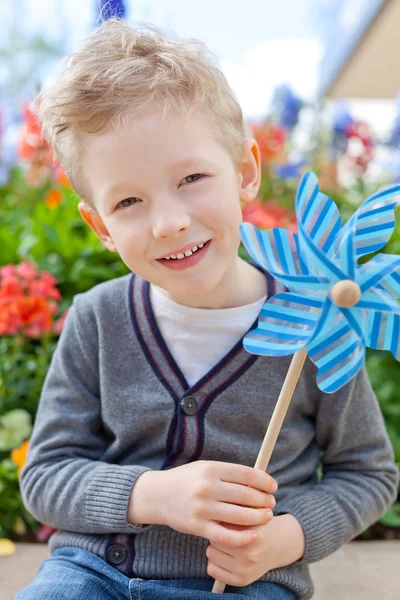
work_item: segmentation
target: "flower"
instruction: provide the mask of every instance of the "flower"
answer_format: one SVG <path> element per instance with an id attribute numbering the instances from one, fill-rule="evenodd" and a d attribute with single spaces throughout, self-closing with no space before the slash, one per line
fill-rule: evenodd
<path id="1" fill-rule="evenodd" d="M 18 153 L 20 158 L 26 167 L 26 179 L 28 184 L 32 186 L 38 186 L 44 183 L 51 173 L 51 166 L 53 161 L 53 157 L 50 145 L 44 138 L 33 106 L 25 104 L 23 108 L 23 124 L 20 135 Z"/>
<path id="2" fill-rule="evenodd" d="M 26 262 L 16 265 L 10 265 L 0 268 L 0 335 L 14 335 L 20 333 L 33 338 L 39 338 L 48 333 L 52 330 L 55 315 L 58 309 L 58 304 L 61 299 L 60 293 L 56 287 L 56 280 L 51 274 L 45 271 L 41 271 L 33 264 Z"/>
<path id="3" fill-rule="evenodd" d="M 46 195 L 45 199 L 45 203 L 47 207 L 51 209 L 55 208 L 61 204 L 63 199 L 62 191 L 52 188 Z"/>
<path id="4" fill-rule="evenodd" d="M 301 171 L 304 171 L 304 168 L 307 163 L 307 159 L 301 159 L 296 162 L 292 162 L 284 163 L 275 167 L 275 173 L 278 178 L 283 180 L 292 179 L 297 179 L 299 176 Z"/>
<path id="5" fill-rule="evenodd" d="M 400 361 L 400 305 L 397 300 L 400 296 L 400 256 L 380 254 L 360 266 L 357 261 L 360 257 L 380 250 L 390 238 L 395 226 L 394 210 L 400 195 L 400 186 L 392 186 L 373 195 L 362 204 L 342 229 L 339 212 L 334 202 L 320 191 L 315 174 L 309 173 L 302 177 L 297 193 L 295 204 L 299 231 L 297 235 L 280 228 L 261 232 L 247 223 L 241 225 L 242 240 L 250 256 L 284 285 L 289 291 L 277 294 L 267 301 L 260 314 L 257 328 L 245 336 L 244 345 L 250 353 L 279 356 L 287 355 L 306 347 L 309 356 L 318 367 L 317 384 L 323 392 L 335 392 L 357 374 L 364 361 L 366 347 L 389 350 Z M 350 299 L 342 296 L 343 281 L 354 295 Z"/>
<path id="6" fill-rule="evenodd" d="M 242 212 L 244 221 L 249 222 L 261 229 L 265 229 L 282 226 L 287 228 L 292 231 L 296 231 L 296 222 L 295 215 L 277 204 L 275 200 L 270 200 L 266 202 L 265 203 L 258 199 L 244 205 Z"/>
<path id="7" fill-rule="evenodd" d="M 20 477 L 21 471 L 25 464 L 28 451 L 30 442 L 30 440 L 26 440 L 19 446 L 11 451 L 11 459 L 18 467 L 18 477 Z"/>
<path id="8" fill-rule="evenodd" d="M 273 115 L 275 115 L 280 125 L 287 129 L 292 129 L 298 123 L 300 111 L 303 105 L 303 101 L 298 97 L 295 94 L 288 84 L 281 84 L 275 89 L 272 100 L 272 106 L 271 111 Z"/>
<path id="9" fill-rule="evenodd" d="M 286 136 L 285 129 L 278 125 L 274 125 L 272 122 L 266 121 L 262 124 L 252 124 L 252 132 L 257 142 L 260 149 L 261 159 L 262 165 L 265 166 L 272 162 L 276 162 L 283 159 Z"/>

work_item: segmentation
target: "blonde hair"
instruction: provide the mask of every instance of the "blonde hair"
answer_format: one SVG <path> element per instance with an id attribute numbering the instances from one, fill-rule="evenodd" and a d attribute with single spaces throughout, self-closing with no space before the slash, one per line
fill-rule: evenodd
<path id="1" fill-rule="evenodd" d="M 127 116 L 144 111 L 150 106 L 162 107 L 164 114 L 172 113 L 188 118 L 196 111 L 201 111 L 210 123 L 216 137 L 230 153 L 236 166 L 241 164 L 243 143 L 245 139 L 245 127 L 241 108 L 223 73 L 215 64 L 211 54 L 203 43 L 194 39 L 174 40 L 168 39 L 159 29 L 148 25 L 136 29 L 125 21 L 110 19 L 99 26 L 93 33 L 83 40 L 81 47 L 71 56 L 67 67 L 48 90 L 42 90 L 36 100 L 37 111 L 44 135 L 50 143 L 57 159 L 61 162 L 75 189 L 78 171 L 79 150 L 85 136 L 105 132 L 120 124 Z"/>

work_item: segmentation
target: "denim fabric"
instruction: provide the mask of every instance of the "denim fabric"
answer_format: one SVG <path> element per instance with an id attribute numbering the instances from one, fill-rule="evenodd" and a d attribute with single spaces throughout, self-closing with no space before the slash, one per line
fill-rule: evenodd
<path id="1" fill-rule="evenodd" d="M 127 577 L 95 554 L 83 549 L 70 547 L 56 549 L 52 556 L 41 564 L 36 578 L 25 588 L 18 593 L 15 600 L 154 600 L 213 600 L 217 595 L 211 593 L 213 580 L 188 579 L 160 580 L 146 580 Z M 256 582 L 249 586 L 239 588 L 227 586 L 223 598 L 227 600 L 239 600 L 239 598 L 251 598 L 255 600 L 297 600 L 296 596 L 283 586 L 266 582 Z"/>

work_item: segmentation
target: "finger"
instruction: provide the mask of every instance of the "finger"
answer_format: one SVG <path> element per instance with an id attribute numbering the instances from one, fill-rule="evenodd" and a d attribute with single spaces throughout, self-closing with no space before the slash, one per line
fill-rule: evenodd
<path id="1" fill-rule="evenodd" d="M 217 545 L 214 543 L 210 543 L 206 550 L 206 556 L 212 560 L 213 560 L 213 549 L 217 550 L 223 553 L 232 558 L 236 556 L 241 552 L 244 550 L 240 549 L 236 549 L 236 551 L 233 550 L 232 547 L 226 546 L 222 546 Z"/>
<path id="2" fill-rule="evenodd" d="M 206 551 L 206 555 L 209 560 L 216 565 L 225 569 L 233 573 L 236 569 L 237 560 L 235 556 L 227 553 L 218 549 L 214 546 L 209 545 Z"/>
<path id="3" fill-rule="evenodd" d="M 231 529 L 217 522 L 210 521 L 207 526 L 205 532 L 205 536 L 211 543 L 236 548 L 247 546 L 247 545 L 259 537 L 257 531 L 248 528 L 241 530 Z"/>
<path id="4" fill-rule="evenodd" d="M 228 502 L 232 504 L 257 508 L 274 508 L 276 501 L 273 495 L 253 488 L 248 486 L 221 481 L 216 490 L 217 498 L 219 501 Z"/>
<path id="5" fill-rule="evenodd" d="M 212 562 L 208 560 L 207 571 L 208 575 L 214 579 L 217 580 L 226 585 L 239 586 L 244 585 L 240 582 L 240 578 L 236 574 L 232 573 L 225 569 L 216 565 Z"/>
<path id="6" fill-rule="evenodd" d="M 210 513 L 209 518 L 213 520 L 225 522 L 231 524 L 246 526 L 250 527 L 265 524 L 271 521 L 273 517 L 273 513 L 270 509 L 252 508 L 244 507 L 222 502 L 213 502 L 210 507 Z"/>
<path id="7" fill-rule="evenodd" d="M 277 491 L 278 487 L 277 481 L 264 471 L 247 466 L 227 463 L 220 463 L 221 467 L 219 471 L 221 481 L 223 481 L 245 485 L 247 485 L 259 490 L 270 493 L 274 493 Z"/>

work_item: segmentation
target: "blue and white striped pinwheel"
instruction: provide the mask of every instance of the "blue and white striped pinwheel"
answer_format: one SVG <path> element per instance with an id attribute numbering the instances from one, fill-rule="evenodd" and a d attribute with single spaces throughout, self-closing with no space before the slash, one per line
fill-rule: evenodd
<path id="1" fill-rule="evenodd" d="M 308 173 L 301 179 L 297 192 L 295 206 L 298 225 L 298 235 L 279 228 L 261 231 L 249 223 L 243 223 L 240 228 L 242 240 L 248 252 L 257 264 L 268 271 L 289 290 L 275 295 L 266 302 L 259 316 L 257 327 L 244 338 L 244 348 L 252 354 L 279 356 L 288 355 L 304 348 L 318 369 L 317 384 L 322 391 L 333 393 L 354 377 L 363 365 L 366 347 L 389 350 L 400 361 L 400 256 L 378 253 L 369 262 L 359 265 L 358 258 L 380 250 L 392 235 L 395 224 L 395 208 L 400 197 L 400 186 L 393 186 L 378 192 L 365 201 L 342 228 L 338 209 L 331 199 L 319 191 L 318 180 L 314 174 Z"/>

